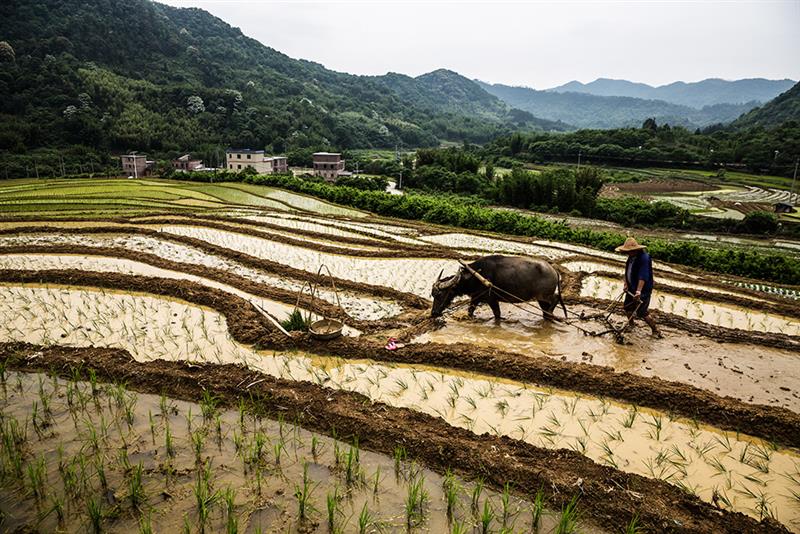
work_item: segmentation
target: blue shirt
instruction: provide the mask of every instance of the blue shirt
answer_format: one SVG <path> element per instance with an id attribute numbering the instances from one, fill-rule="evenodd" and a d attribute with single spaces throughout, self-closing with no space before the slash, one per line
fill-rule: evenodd
<path id="1" fill-rule="evenodd" d="M 645 283 L 642 289 L 642 294 L 646 295 L 652 292 L 654 281 L 652 266 L 652 261 L 650 256 L 647 252 L 643 251 L 636 255 L 631 256 L 627 259 L 625 273 L 626 271 L 626 279 L 630 293 L 635 293 L 637 289 L 640 280 L 644 280 Z"/>

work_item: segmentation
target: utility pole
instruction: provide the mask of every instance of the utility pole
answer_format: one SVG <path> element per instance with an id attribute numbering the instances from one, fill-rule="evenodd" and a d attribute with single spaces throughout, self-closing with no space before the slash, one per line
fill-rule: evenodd
<path id="1" fill-rule="evenodd" d="M 790 190 L 790 202 L 792 206 L 796 206 L 797 202 L 796 196 L 794 192 L 797 176 L 798 170 L 798 166 L 800 163 L 800 156 L 796 160 L 793 177 L 792 184 Z"/>
<path id="2" fill-rule="evenodd" d="M 580 168 L 580 163 L 582 152 L 580 148 L 579 150 L 577 162 L 577 167 L 579 171 Z"/>

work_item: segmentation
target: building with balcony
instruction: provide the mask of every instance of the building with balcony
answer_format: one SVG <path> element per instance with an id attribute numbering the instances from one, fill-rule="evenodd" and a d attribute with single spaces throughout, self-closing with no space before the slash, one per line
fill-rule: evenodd
<path id="1" fill-rule="evenodd" d="M 252 168 L 259 174 L 267 174 L 284 173 L 288 172 L 288 165 L 287 158 L 282 156 L 267 156 L 264 150 L 236 149 L 226 149 L 226 163 L 225 168 L 232 171 L 240 171 L 248 167 Z"/>
<path id="2" fill-rule="evenodd" d="M 334 182 L 339 176 L 348 174 L 345 170 L 345 160 L 342 159 L 340 153 L 321 152 L 313 153 L 313 167 L 314 175 L 322 177 L 327 181 Z"/>

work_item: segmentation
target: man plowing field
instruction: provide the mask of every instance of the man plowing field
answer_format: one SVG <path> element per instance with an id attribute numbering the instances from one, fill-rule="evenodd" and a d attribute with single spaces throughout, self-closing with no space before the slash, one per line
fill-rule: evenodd
<path id="1" fill-rule="evenodd" d="M 614 250 L 628 255 L 625 269 L 624 282 L 624 302 L 623 307 L 630 325 L 633 326 L 636 317 L 640 318 L 646 322 L 650 327 L 654 336 L 658 338 L 663 337 L 659 330 L 655 321 L 649 313 L 649 306 L 654 284 L 654 280 L 651 257 L 645 250 L 645 246 L 641 245 L 632 237 L 628 237 L 623 245 L 619 246 Z"/>

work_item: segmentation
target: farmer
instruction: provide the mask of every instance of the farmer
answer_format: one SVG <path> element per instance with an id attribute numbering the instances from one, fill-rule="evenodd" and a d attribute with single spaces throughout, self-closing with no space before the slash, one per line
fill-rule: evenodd
<path id="1" fill-rule="evenodd" d="M 657 338 L 663 337 L 658 328 L 657 324 L 649 313 L 649 307 L 654 281 L 651 256 L 644 250 L 645 246 L 641 245 L 632 237 L 628 237 L 623 244 L 614 250 L 628 255 L 625 269 L 624 288 L 625 295 L 624 304 L 624 309 L 630 325 L 634 324 L 635 315 L 641 318 L 650 326 L 653 336 Z"/>

